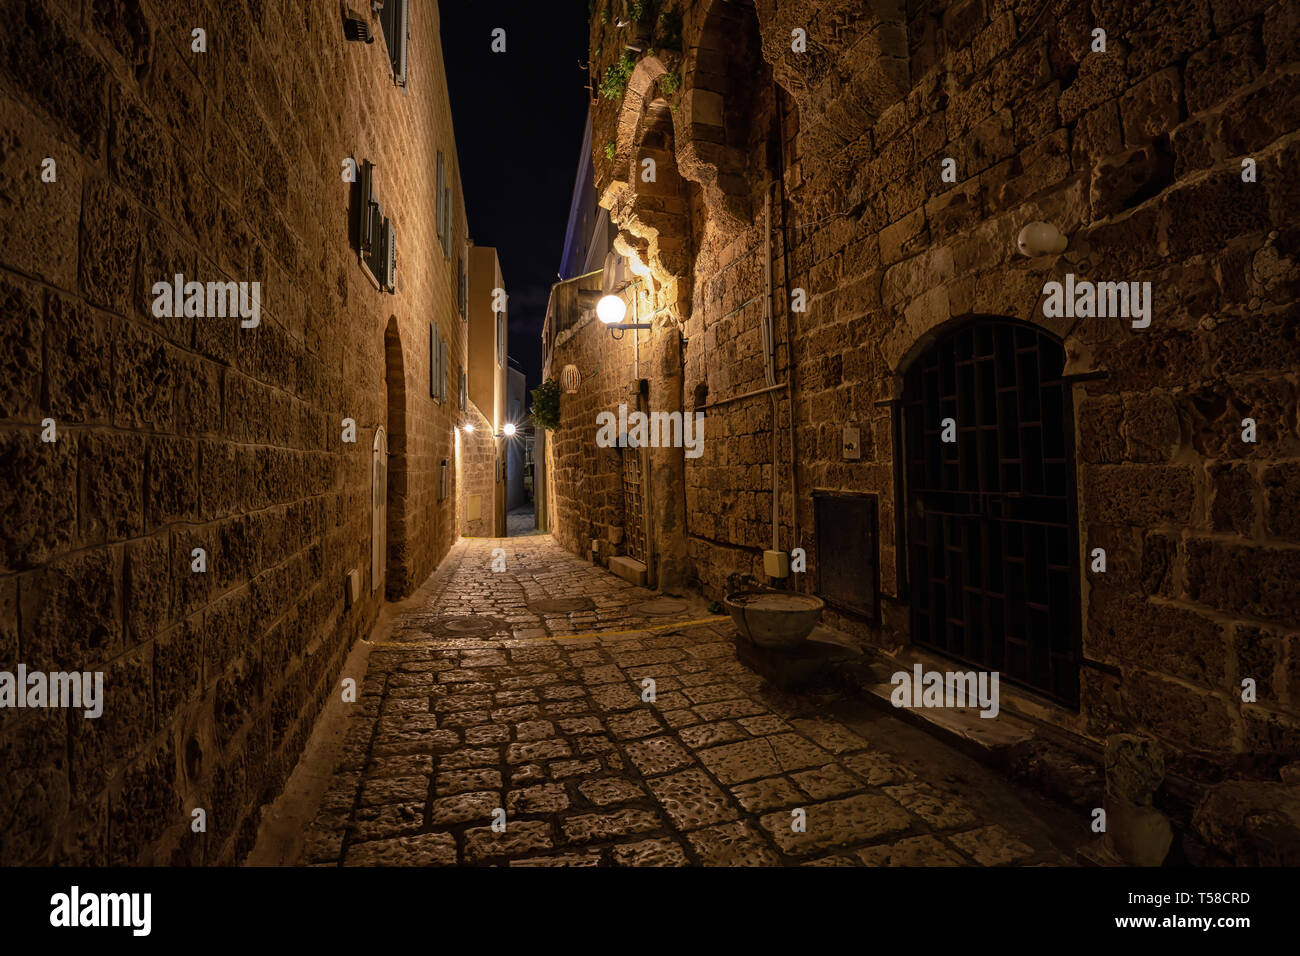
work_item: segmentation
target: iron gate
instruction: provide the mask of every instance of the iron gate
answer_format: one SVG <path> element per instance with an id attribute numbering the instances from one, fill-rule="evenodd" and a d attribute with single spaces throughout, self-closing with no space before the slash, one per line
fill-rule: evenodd
<path id="1" fill-rule="evenodd" d="M 622 477 L 624 501 L 624 550 L 627 555 L 646 564 L 644 509 L 644 501 L 641 476 L 641 458 L 642 452 L 640 448 L 628 446 L 622 449 Z"/>
<path id="2" fill-rule="evenodd" d="M 921 355 L 905 374 L 903 402 L 912 640 L 1073 706 L 1078 704 L 1080 642 L 1072 406 L 1069 385 L 1063 380 L 1064 350 L 1051 336 L 1031 326 L 1008 319 L 981 319 L 942 336 Z M 946 423 L 956 441 L 943 441 Z"/>

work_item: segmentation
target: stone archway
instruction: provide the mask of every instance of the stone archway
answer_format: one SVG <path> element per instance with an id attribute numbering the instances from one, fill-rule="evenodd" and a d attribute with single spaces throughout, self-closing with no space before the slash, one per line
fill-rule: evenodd
<path id="1" fill-rule="evenodd" d="M 678 141 L 678 163 L 683 177 L 700 184 L 712 223 L 727 233 L 746 227 L 753 220 L 749 170 L 753 133 L 751 126 L 755 98 L 771 80 L 771 71 L 763 55 L 761 31 L 753 0 L 714 0 L 704 17 L 696 42 L 687 52 L 682 65 L 682 121 L 687 134 Z"/>
<path id="2" fill-rule="evenodd" d="M 411 576 L 406 527 L 406 509 L 408 490 L 406 408 L 406 389 L 403 352 L 396 317 L 390 317 L 385 333 L 385 368 L 387 431 L 387 454 L 385 594 L 387 601 L 399 600 L 411 591 Z"/>

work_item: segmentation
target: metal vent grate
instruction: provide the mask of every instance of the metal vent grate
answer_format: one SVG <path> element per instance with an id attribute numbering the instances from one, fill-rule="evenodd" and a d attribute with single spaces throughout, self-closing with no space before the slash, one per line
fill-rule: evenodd
<path id="1" fill-rule="evenodd" d="M 874 623 L 879 621 L 878 564 L 878 501 L 875 495 L 813 491 L 817 555 L 818 595 L 834 608 L 864 616 Z"/>

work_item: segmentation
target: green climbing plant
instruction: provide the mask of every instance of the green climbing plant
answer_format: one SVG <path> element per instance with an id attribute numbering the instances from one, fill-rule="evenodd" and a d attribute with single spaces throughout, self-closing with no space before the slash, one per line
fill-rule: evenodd
<path id="1" fill-rule="evenodd" d="M 611 141 L 604 145 L 604 154 L 607 160 L 613 160 L 616 154 L 616 142 Z"/>
<path id="2" fill-rule="evenodd" d="M 624 51 L 622 55 L 618 60 L 607 67 L 599 87 L 599 94 L 603 97 L 610 100 L 618 100 L 622 98 L 635 66 L 635 62 L 630 52 Z"/>

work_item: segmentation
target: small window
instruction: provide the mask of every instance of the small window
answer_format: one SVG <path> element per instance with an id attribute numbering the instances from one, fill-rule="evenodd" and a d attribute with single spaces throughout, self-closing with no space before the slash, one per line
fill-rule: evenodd
<path id="1" fill-rule="evenodd" d="M 458 407 L 461 412 L 467 411 L 467 378 L 463 366 L 458 366 Z"/>
<path id="2" fill-rule="evenodd" d="M 447 399 L 448 348 L 446 338 L 441 340 L 439 352 L 439 400 L 444 403 Z"/>
<path id="3" fill-rule="evenodd" d="M 394 77 L 395 84 L 402 87 L 405 94 L 408 83 L 409 37 L 409 0 L 387 0 L 381 11 L 381 20 Z"/>
<path id="4" fill-rule="evenodd" d="M 443 242 L 444 258 L 450 259 L 451 251 L 452 211 L 453 207 L 450 183 L 444 186 L 443 207 L 446 219 L 443 231 Z"/>
<path id="5" fill-rule="evenodd" d="M 451 255 L 452 207 L 450 177 L 443 151 L 437 151 L 436 210 L 436 227 L 439 240 L 444 252 L 444 257 L 449 259 Z"/>
<path id="6" fill-rule="evenodd" d="M 446 166 L 443 152 L 438 150 L 436 161 L 436 222 L 437 236 L 445 251 L 449 246 L 449 239 L 446 226 L 447 215 L 446 210 L 446 198 L 447 194 L 446 181 Z"/>
<path id="7" fill-rule="evenodd" d="M 504 312 L 496 312 L 496 319 L 497 351 L 497 364 L 504 367 L 506 363 L 506 316 Z"/>
<path id="8" fill-rule="evenodd" d="M 437 326 L 429 322 L 429 394 L 435 402 L 441 402 L 438 393 L 438 362 L 441 362 L 442 356 L 438 349 L 438 333 Z"/>
<path id="9" fill-rule="evenodd" d="M 458 257 L 458 307 L 462 320 L 467 320 L 468 316 L 467 309 L 467 275 L 464 257 Z"/>
<path id="10" fill-rule="evenodd" d="M 439 501 L 444 500 L 450 495 L 450 475 L 449 460 L 445 458 L 441 459 Z"/>
<path id="11" fill-rule="evenodd" d="M 389 293 L 395 293 L 396 254 L 395 247 L 395 229 L 390 220 L 384 218 L 382 205 L 377 198 L 375 165 L 364 159 L 359 170 L 359 188 L 360 204 L 357 241 L 360 262 L 369 279 L 377 288 Z"/>
<path id="12" fill-rule="evenodd" d="M 446 340 L 438 337 L 435 324 L 430 323 L 430 395 L 436 402 L 443 403 L 447 398 L 447 376 L 448 366 L 447 361 L 448 350 Z"/>

